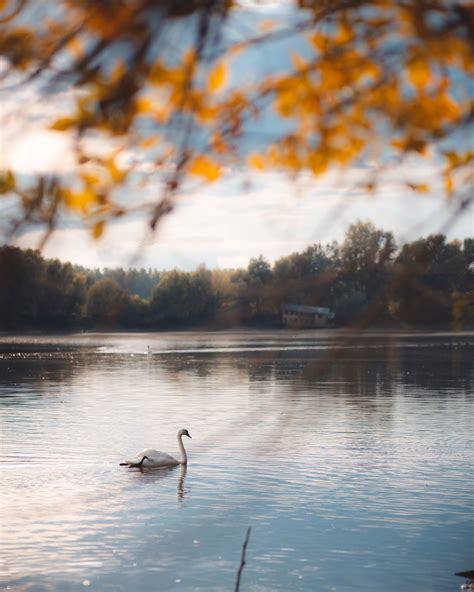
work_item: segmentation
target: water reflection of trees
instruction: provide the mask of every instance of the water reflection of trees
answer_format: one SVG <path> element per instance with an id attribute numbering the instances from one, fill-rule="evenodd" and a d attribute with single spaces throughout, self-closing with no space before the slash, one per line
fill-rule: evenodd
<path id="1" fill-rule="evenodd" d="M 25 394 L 31 396 L 39 396 L 57 394 L 59 390 L 65 389 L 93 363 L 97 363 L 97 358 L 91 358 L 89 353 L 82 352 L 72 348 L 55 348 L 55 351 L 43 351 L 39 348 L 31 345 L 18 347 L 21 351 L 13 352 L 11 347 L 7 348 L 2 344 L 2 353 L 0 353 L 0 396 L 5 404 L 6 399 L 15 399 L 15 403 L 21 402 L 22 398 Z"/>
<path id="2" fill-rule="evenodd" d="M 183 374 L 201 378 L 219 374 L 225 383 L 226 377 L 252 383 L 279 382 L 297 390 L 302 388 L 317 391 L 324 389 L 335 394 L 344 394 L 366 396 L 383 395 L 390 396 L 397 387 L 424 389 L 437 393 L 443 393 L 452 389 L 468 393 L 472 388 L 473 377 L 472 356 L 473 343 L 466 338 L 460 347 L 454 338 L 445 337 L 434 340 L 430 339 L 423 343 L 419 341 L 393 339 L 359 340 L 341 350 L 329 348 L 325 350 L 321 349 L 237 352 L 194 354 L 167 357 L 160 366 L 174 380 Z"/>
<path id="3" fill-rule="evenodd" d="M 309 349 L 312 343 L 307 343 L 308 349 L 291 349 L 291 339 L 279 349 L 206 352 L 155 355 L 151 361 L 134 357 L 133 370 L 144 374 L 152 381 L 165 375 L 168 382 L 187 392 L 195 379 L 215 382 L 217 389 L 247 382 L 250 390 L 262 388 L 264 384 L 284 385 L 287 396 L 304 390 L 315 394 L 322 392 L 361 397 L 389 396 L 399 387 L 407 389 L 421 389 L 440 394 L 455 390 L 459 392 L 471 392 L 473 385 L 472 353 L 474 342 L 470 337 L 455 338 L 447 336 L 402 339 L 395 337 L 389 339 L 380 337 L 355 341 L 344 346 Z M 40 351 L 22 346 L 22 351 L 15 353 L 4 348 L 0 356 L 0 370 L 1 374 L 0 395 L 12 397 L 26 391 L 33 395 L 42 395 L 62 391 L 77 378 L 84 380 L 84 372 L 96 371 L 97 365 L 105 363 L 109 367 L 112 360 L 107 357 L 107 361 L 97 353 L 69 347 L 59 347 L 52 351 Z M 113 356 L 113 366 L 118 369 L 129 363 L 129 357 Z"/>

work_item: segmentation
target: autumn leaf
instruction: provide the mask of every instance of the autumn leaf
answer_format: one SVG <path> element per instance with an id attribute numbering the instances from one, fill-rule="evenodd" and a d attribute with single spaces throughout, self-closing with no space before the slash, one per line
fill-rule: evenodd
<path id="1" fill-rule="evenodd" d="M 105 224 L 103 220 L 101 220 L 94 224 L 92 231 L 93 238 L 96 240 L 100 238 L 102 236 L 104 229 Z"/>
<path id="2" fill-rule="evenodd" d="M 4 171 L 0 171 L 0 194 L 4 194 L 9 192 L 13 190 L 16 185 L 16 181 L 14 173 L 9 170 Z"/>
<path id="3" fill-rule="evenodd" d="M 66 204 L 69 208 L 80 211 L 86 213 L 90 208 L 93 204 L 97 203 L 97 196 L 96 192 L 89 187 L 87 187 L 81 191 L 75 191 L 67 188 L 63 189 L 63 197 Z"/>
<path id="4" fill-rule="evenodd" d="M 64 117 L 56 120 L 50 127 L 51 130 L 58 131 L 64 131 L 72 128 L 77 124 L 77 120 L 73 118 L 69 117 Z"/>
<path id="5" fill-rule="evenodd" d="M 106 161 L 106 166 L 110 176 L 112 180 L 118 183 L 122 182 L 126 176 L 126 171 L 122 170 L 117 166 L 113 157 Z"/>
<path id="6" fill-rule="evenodd" d="M 84 172 L 80 175 L 84 182 L 88 185 L 95 185 L 99 184 L 100 180 L 99 176 L 93 173 L 89 172 Z"/>
<path id="7" fill-rule="evenodd" d="M 144 138 L 140 141 L 140 145 L 144 148 L 150 148 L 152 147 L 159 141 L 160 137 L 159 135 L 154 135 L 156 136 L 152 136 L 145 138 Z"/>
<path id="8" fill-rule="evenodd" d="M 151 113 L 154 111 L 155 107 L 154 102 L 150 99 L 146 97 L 141 97 L 137 100 L 136 104 L 136 108 L 138 113 Z"/>
<path id="9" fill-rule="evenodd" d="M 221 62 L 210 72 L 208 80 L 208 88 L 210 92 L 215 92 L 221 89 L 224 85 L 227 79 L 228 74 L 226 66 Z"/>
<path id="10" fill-rule="evenodd" d="M 447 194 L 451 194 L 453 192 L 454 186 L 454 182 L 452 177 L 450 174 L 446 174 L 444 178 L 445 190 Z"/>
<path id="11" fill-rule="evenodd" d="M 194 175 L 202 177 L 210 182 L 214 182 L 220 177 L 221 173 L 221 167 L 216 163 L 209 158 L 203 155 L 194 158 L 189 168 L 189 172 Z"/>
<path id="12" fill-rule="evenodd" d="M 414 86 L 421 87 L 425 87 L 431 82 L 432 76 L 431 70 L 428 63 L 424 60 L 418 57 L 414 59 L 407 64 L 407 74 L 410 81 Z"/>
<path id="13" fill-rule="evenodd" d="M 425 193 L 429 192 L 430 188 L 431 187 L 427 184 L 423 183 L 417 183 L 409 182 L 408 181 L 407 186 L 414 191 L 421 193 Z"/>
<path id="14" fill-rule="evenodd" d="M 265 160 L 260 154 L 254 153 L 248 157 L 247 161 L 249 165 L 258 170 L 264 170 L 265 166 Z"/>

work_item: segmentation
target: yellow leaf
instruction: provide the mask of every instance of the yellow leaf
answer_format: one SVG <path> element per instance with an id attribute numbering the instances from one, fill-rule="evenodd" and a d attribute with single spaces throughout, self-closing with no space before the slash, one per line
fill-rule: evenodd
<path id="1" fill-rule="evenodd" d="M 211 182 L 215 181 L 220 177 L 221 173 L 221 167 L 216 163 L 207 157 L 202 155 L 196 157 L 192 162 L 189 170 L 191 174 L 205 178 L 207 181 Z"/>
<path id="2" fill-rule="evenodd" d="M 211 141 L 213 149 L 216 153 L 224 154 L 229 152 L 230 148 L 229 146 L 218 132 L 216 132 L 211 136 Z"/>
<path id="3" fill-rule="evenodd" d="M 265 160 L 260 154 L 254 153 L 249 156 L 247 160 L 249 165 L 257 169 L 258 170 L 264 170 L 265 166 Z"/>
<path id="4" fill-rule="evenodd" d="M 99 239 L 103 233 L 104 229 L 104 221 L 100 221 L 95 224 L 94 225 L 92 229 L 92 234 L 94 239 Z"/>
<path id="5" fill-rule="evenodd" d="M 339 29 L 336 36 L 336 42 L 340 44 L 344 44 L 348 43 L 353 40 L 354 33 L 351 26 L 347 21 L 344 21 L 339 24 Z"/>
<path id="6" fill-rule="evenodd" d="M 97 196 L 95 192 L 89 187 L 88 187 L 81 191 L 74 191 L 67 188 L 63 190 L 64 201 L 69 208 L 80 211 L 85 212 L 89 209 L 89 206 L 97 202 Z"/>
<path id="7" fill-rule="evenodd" d="M 196 50 L 194 49 L 189 49 L 184 53 L 183 60 L 183 65 L 186 67 L 190 69 L 194 69 L 197 64 L 198 60 L 198 56 Z"/>
<path id="8" fill-rule="evenodd" d="M 407 68 L 408 76 L 410 81 L 414 86 L 421 87 L 425 87 L 431 82 L 432 76 L 431 70 L 428 63 L 424 60 L 420 58 L 414 58 L 411 62 L 407 64 Z"/>
<path id="9" fill-rule="evenodd" d="M 303 59 L 301 55 L 296 52 L 291 52 L 291 58 L 295 69 L 304 71 L 307 67 L 307 62 Z"/>
<path id="10" fill-rule="evenodd" d="M 420 193 L 425 193 L 429 192 L 430 188 L 428 184 L 420 183 L 414 183 L 408 182 L 407 185 L 409 188 Z"/>
<path id="11" fill-rule="evenodd" d="M 160 139 L 158 135 L 156 136 L 151 136 L 147 138 L 145 138 L 140 141 L 140 145 L 144 148 L 149 148 L 155 145 L 159 139 Z"/>
<path id="12" fill-rule="evenodd" d="M 16 185 L 16 181 L 15 176 L 13 172 L 9 170 L 0 171 L 0 194 L 8 193 L 14 189 Z"/>
<path id="13" fill-rule="evenodd" d="M 321 33 L 317 32 L 310 36 L 310 41 L 312 44 L 318 51 L 319 52 L 323 53 L 326 49 L 328 45 L 329 39 L 327 36 Z"/>
<path id="14" fill-rule="evenodd" d="M 445 155 L 448 160 L 450 168 L 455 169 L 453 168 L 458 168 L 466 165 L 470 163 L 474 158 L 474 151 L 468 151 L 463 154 L 459 154 L 455 152 L 445 152 Z"/>
<path id="15" fill-rule="evenodd" d="M 68 117 L 63 117 L 65 118 L 60 118 L 55 121 L 50 127 L 50 129 L 57 131 L 64 131 L 72 127 L 76 124 L 76 120 L 72 118 Z"/>
<path id="16" fill-rule="evenodd" d="M 221 62 L 213 69 L 209 75 L 208 82 L 208 87 L 211 92 L 214 92 L 222 88 L 225 83 L 227 79 L 227 69 L 225 65 Z"/>
<path id="17" fill-rule="evenodd" d="M 95 185 L 99 183 L 100 181 L 99 177 L 96 174 L 88 172 L 84 172 L 80 174 L 83 180 L 84 180 L 87 185 Z"/>
<path id="18" fill-rule="evenodd" d="M 140 97 L 136 102 L 136 106 L 137 112 L 142 113 L 146 113 L 153 112 L 155 107 L 155 106 L 152 100 L 148 98 L 144 97 Z"/>
<path id="19" fill-rule="evenodd" d="M 67 44 L 67 48 L 73 56 L 73 57 L 77 59 L 81 57 L 84 53 L 84 47 L 81 41 L 76 36 L 71 38 L 69 42 Z"/>
<path id="20" fill-rule="evenodd" d="M 117 167 L 113 158 L 109 158 L 105 163 L 108 171 L 113 181 L 119 183 L 123 181 L 126 176 L 126 172 L 123 170 Z"/>
<path id="21" fill-rule="evenodd" d="M 452 177 L 450 174 L 446 174 L 444 179 L 445 185 L 445 190 L 447 194 L 451 194 L 453 192 L 454 186 L 454 182 Z"/>

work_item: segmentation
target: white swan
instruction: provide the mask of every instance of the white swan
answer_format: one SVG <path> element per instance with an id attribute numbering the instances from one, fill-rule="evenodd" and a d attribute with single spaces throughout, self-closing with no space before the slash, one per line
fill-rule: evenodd
<path id="1" fill-rule="evenodd" d="M 132 468 L 153 467 L 171 467 L 179 465 L 187 465 L 187 455 L 181 437 L 186 436 L 192 439 L 187 429 L 181 429 L 176 433 L 181 454 L 181 460 L 179 461 L 166 453 L 149 448 L 143 450 L 136 454 L 134 459 L 120 463 L 120 466 L 127 466 Z"/>

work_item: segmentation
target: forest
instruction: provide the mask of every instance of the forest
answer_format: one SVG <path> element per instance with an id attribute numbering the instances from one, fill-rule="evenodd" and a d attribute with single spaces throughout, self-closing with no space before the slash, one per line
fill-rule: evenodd
<path id="1" fill-rule="evenodd" d="M 203 264 L 191 272 L 179 270 L 161 271 L 150 269 L 90 269 L 43 257 L 40 252 L 9 246 L 0 246 L 0 328 L 5 331 L 43 329 L 59 330 L 86 329 L 170 330 L 183 328 L 218 329 L 246 326 L 268 328 L 280 328 L 282 304 L 292 303 L 329 307 L 335 314 L 334 327 L 450 327 L 461 330 L 474 324 L 474 238 L 448 242 L 444 234 L 431 235 L 397 247 L 392 233 L 377 228 L 369 222 L 359 221 L 349 227 L 341 243 L 317 244 L 269 263 L 262 255 L 252 258 L 245 269 L 207 269 Z"/>

